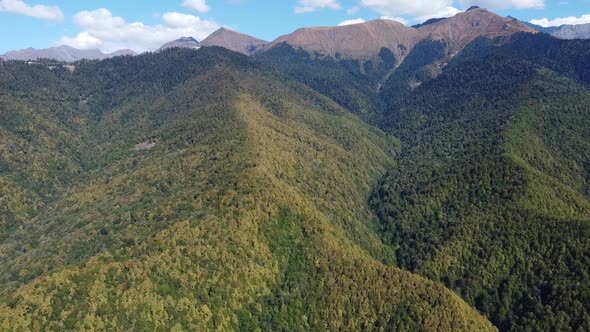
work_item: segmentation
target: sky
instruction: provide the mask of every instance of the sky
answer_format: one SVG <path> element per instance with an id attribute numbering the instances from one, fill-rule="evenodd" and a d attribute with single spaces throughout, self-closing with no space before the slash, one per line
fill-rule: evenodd
<path id="1" fill-rule="evenodd" d="M 31 47 L 40 48 L 67 45 L 81 49 L 100 49 L 106 52 L 127 48 L 139 52 L 154 50 L 166 42 L 185 36 L 191 36 L 200 41 L 222 26 L 269 41 L 302 27 L 348 24 L 381 18 L 393 19 L 408 25 L 420 23 L 429 18 L 451 16 L 474 5 L 487 8 L 505 16 L 509 15 L 544 26 L 590 23 L 590 0 L 272 0 L 68 0 L 0 0 L 0 55 L 6 51 Z"/>

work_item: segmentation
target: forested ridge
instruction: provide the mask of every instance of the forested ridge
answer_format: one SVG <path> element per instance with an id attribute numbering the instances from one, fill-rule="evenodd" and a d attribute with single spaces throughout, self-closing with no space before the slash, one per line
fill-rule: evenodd
<path id="1" fill-rule="evenodd" d="M 587 91 L 568 80 L 535 66 L 501 56 L 467 64 L 445 73 L 410 95 L 395 117 L 403 117 L 410 126 L 397 124 L 391 127 L 410 148 L 403 154 L 398 167 L 386 176 L 372 197 L 372 203 L 382 222 L 382 238 L 395 248 L 398 265 L 444 283 L 455 290 L 492 320 L 501 330 L 515 330 L 526 327 L 536 329 L 587 329 L 590 293 L 587 287 L 590 237 L 590 207 L 586 181 L 588 170 Z M 523 80 L 511 79 L 515 74 Z M 455 82 L 471 82 L 467 86 Z"/>
<path id="2" fill-rule="evenodd" d="M 380 99 L 377 114 L 362 117 L 401 140 L 403 148 L 396 159 L 398 165 L 388 171 L 369 199 L 381 222 L 381 238 L 394 249 L 398 266 L 444 283 L 490 319 L 500 330 L 540 329 L 588 330 L 588 264 L 589 260 L 588 225 L 590 218 L 588 189 L 589 167 L 588 81 L 584 72 L 588 68 L 587 41 L 563 41 L 544 35 L 518 34 L 493 40 L 482 38 L 471 44 L 457 57 L 450 56 L 443 42 L 424 41 L 413 49 L 401 66 L 391 73 L 377 92 Z M 332 87 L 331 95 L 346 94 L 348 75 L 357 75 L 364 64 L 351 65 L 344 63 L 340 68 L 343 84 Z M 361 77 L 368 87 L 386 73 L 378 72 Z M 311 60 L 298 60 L 296 66 L 310 66 Z"/>
<path id="3" fill-rule="evenodd" d="M 559 41 L 546 35 L 520 35 L 475 41 L 459 54 L 451 54 L 444 41 L 423 40 L 399 63 L 388 49 L 368 61 L 306 53 L 285 44 L 249 58 L 220 48 L 171 49 L 155 54 L 77 62 L 71 67 L 49 61 L 36 64 L 0 60 L 0 329 L 10 331 L 33 330 L 318 330 L 503 330 L 590 330 L 590 94 L 586 75 L 588 41 Z"/>
<path id="4" fill-rule="evenodd" d="M 376 329 L 380 326 L 396 329 L 429 329 L 494 330 L 490 323 L 444 286 L 380 262 L 393 260 L 393 254 L 375 232 L 376 220 L 366 202 L 372 187 L 384 170 L 394 165 L 399 141 L 360 121 L 336 103 L 299 83 L 279 81 L 247 57 L 216 48 L 196 51 L 175 49 L 158 54 L 79 63 L 73 73 L 18 63 L 2 63 L 3 92 L 13 98 L 12 109 L 2 108 L 3 116 L 14 118 L 12 126 L 1 129 L 7 151 L 2 157 L 10 162 L 2 174 L 2 199 L 8 202 L 0 258 L 2 289 L 0 311 L 2 328 L 6 330 L 241 330 L 248 329 L 279 330 Z M 42 179 L 53 179 L 50 194 L 37 182 L 20 180 L 31 169 Z M 33 207 L 20 197 L 35 199 Z M 34 152 L 35 158 L 21 158 Z M 49 81 L 56 89 L 46 89 Z"/>

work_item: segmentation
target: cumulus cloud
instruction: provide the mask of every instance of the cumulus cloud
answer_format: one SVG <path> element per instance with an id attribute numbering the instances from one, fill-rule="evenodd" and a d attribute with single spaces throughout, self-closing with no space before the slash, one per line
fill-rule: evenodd
<path id="1" fill-rule="evenodd" d="M 382 16 L 381 15 L 381 19 L 395 21 L 404 24 L 404 25 L 408 25 L 410 22 L 410 21 L 404 18 L 400 17 Z"/>
<path id="2" fill-rule="evenodd" d="M 498 10 L 511 8 L 522 9 L 526 9 L 533 8 L 540 9 L 544 8 L 544 0 L 461 0 L 460 2 L 462 6 L 466 8 L 470 6 L 476 5 L 482 7 L 492 10 Z"/>
<path id="3" fill-rule="evenodd" d="M 531 8 L 540 9 L 544 8 L 545 0 L 410 0 L 360 0 L 361 6 L 374 11 L 382 15 L 390 17 L 408 17 L 415 22 L 422 22 L 432 18 L 447 17 L 453 16 L 461 12 L 457 7 L 461 7 L 465 9 L 471 6 L 475 5 L 494 10 L 513 8 L 520 9 L 527 9 Z"/>
<path id="4" fill-rule="evenodd" d="M 438 18 L 451 17 L 456 15 L 461 12 L 461 11 L 454 7 L 446 7 L 436 12 L 430 13 L 432 14 L 423 15 L 413 18 L 417 22 L 424 22 L 430 19 L 434 18 Z"/>
<path id="5" fill-rule="evenodd" d="M 546 18 L 530 20 L 530 24 L 531 23 L 545 27 L 559 26 L 564 25 L 571 25 L 586 24 L 590 23 L 590 14 L 586 14 L 588 15 L 583 15 L 579 17 L 567 17 L 551 19 Z"/>
<path id="6" fill-rule="evenodd" d="M 337 0 L 299 0 L 297 7 L 295 9 L 295 13 L 301 13 L 312 12 L 321 9 L 340 9 L 341 7 Z"/>
<path id="7" fill-rule="evenodd" d="M 365 20 L 361 18 L 357 18 L 357 19 L 346 20 L 338 24 L 338 26 L 342 26 L 358 24 L 365 23 Z"/>
<path id="8" fill-rule="evenodd" d="M 414 0 L 410 1 L 404 0 L 361 0 L 361 5 L 369 9 L 376 11 L 382 15 L 394 17 L 397 16 L 411 16 L 415 17 L 422 16 L 435 15 L 439 13 L 451 12 L 453 9 L 459 11 L 453 7 L 454 0 Z"/>
<path id="9" fill-rule="evenodd" d="M 163 14 L 162 18 L 168 27 L 175 29 L 180 28 L 186 28 L 200 25 L 204 21 L 197 17 L 192 15 L 175 12 L 170 12 Z"/>
<path id="10" fill-rule="evenodd" d="M 162 15 L 162 24 L 152 25 L 146 25 L 141 22 L 126 22 L 123 18 L 114 16 L 109 10 L 103 8 L 92 11 L 84 11 L 77 13 L 74 17 L 74 23 L 84 30 L 73 37 L 67 36 L 63 37 L 54 44 L 59 45 L 67 45 L 81 49 L 93 49 L 98 48 L 103 51 L 110 52 L 120 49 L 128 48 L 138 52 L 149 50 L 155 50 L 165 43 L 186 36 L 191 36 L 199 40 L 203 39 L 220 27 L 215 21 L 202 19 L 196 16 L 173 12 L 169 12 Z"/>
<path id="11" fill-rule="evenodd" d="M 64 17 L 63 13 L 59 7 L 55 6 L 37 5 L 31 6 L 22 1 L 18 0 L 0 0 L 0 12 L 8 12 L 40 19 L 50 20 L 57 21 L 63 21 Z"/>
<path id="12" fill-rule="evenodd" d="M 353 15 L 359 12 L 361 8 L 359 7 L 361 6 L 355 6 L 353 7 L 348 9 L 347 12 L 348 15 Z"/>
<path id="13" fill-rule="evenodd" d="M 185 0 L 183 3 L 183 7 L 188 8 L 186 9 L 194 10 L 200 13 L 205 13 L 209 11 L 209 6 L 207 5 L 205 0 Z"/>

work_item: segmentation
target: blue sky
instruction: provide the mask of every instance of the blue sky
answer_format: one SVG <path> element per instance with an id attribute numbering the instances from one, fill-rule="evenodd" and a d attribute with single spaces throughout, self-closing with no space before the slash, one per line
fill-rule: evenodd
<path id="1" fill-rule="evenodd" d="M 130 48 L 137 51 L 152 50 L 167 41 L 189 35 L 201 40 L 214 30 L 223 26 L 267 40 L 272 40 L 281 35 L 289 33 L 300 27 L 337 25 L 345 21 L 356 22 L 378 18 L 396 19 L 410 25 L 420 22 L 428 18 L 452 15 L 473 5 L 479 5 L 493 10 L 502 15 L 511 15 L 521 19 L 547 25 L 557 25 L 565 23 L 590 23 L 590 0 L 360 0 L 131 0 L 0 0 L 0 54 L 10 50 L 30 47 L 43 48 L 65 44 L 84 49 L 99 48 L 106 52 L 122 48 Z"/>

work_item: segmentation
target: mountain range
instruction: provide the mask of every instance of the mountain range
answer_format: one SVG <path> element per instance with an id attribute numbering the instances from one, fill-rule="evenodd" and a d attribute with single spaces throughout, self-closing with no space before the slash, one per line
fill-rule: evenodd
<path id="1" fill-rule="evenodd" d="M 91 50 L 80 50 L 69 46 L 63 45 L 64 46 L 54 47 L 46 49 L 37 49 L 29 48 L 21 50 L 8 52 L 0 56 L 3 60 L 25 60 L 52 59 L 65 62 L 73 62 L 84 59 L 95 60 L 101 60 L 117 56 L 123 56 L 127 55 L 132 56 L 137 55 L 133 50 L 121 50 L 111 53 L 104 53 L 97 49 Z"/>
<path id="2" fill-rule="evenodd" d="M 271 43 L 225 28 L 220 28 L 201 42 L 191 37 L 183 37 L 162 45 L 157 52 L 176 47 L 197 49 L 201 47 L 217 46 L 248 55 L 269 49 L 279 44 L 284 43 L 319 54 L 357 58 L 369 58 L 375 56 L 384 48 L 389 49 L 400 61 L 419 41 L 427 39 L 443 39 L 453 42 L 453 52 L 458 52 L 476 38 L 484 36 L 489 38 L 512 34 L 516 32 L 531 32 L 536 31 L 550 34 L 560 39 L 583 39 L 590 38 L 590 24 L 582 25 L 566 25 L 546 28 L 510 17 L 504 18 L 474 5 L 463 13 L 451 18 L 432 19 L 418 25 L 408 27 L 398 22 L 387 20 L 375 20 L 364 23 L 340 27 L 304 28 L 278 38 Z M 106 54 L 98 50 L 80 50 L 67 46 L 61 46 L 42 50 L 28 49 L 7 52 L 0 57 L 6 60 L 23 60 L 52 59 L 59 61 L 72 62 L 84 59 L 99 60 L 122 55 L 137 55 L 132 50 L 121 50 Z"/>
<path id="3" fill-rule="evenodd" d="M 225 28 L 220 28 L 201 42 L 191 37 L 183 37 L 165 44 L 160 47 L 157 52 L 176 47 L 197 49 L 201 47 L 210 47 L 214 46 L 223 47 L 230 50 L 248 55 L 252 55 L 268 42 Z M 99 50 L 79 50 L 65 45 L 63 46 L 39 50 L 31 48 L 15 51 L 8 52 L 0 56 L 3 60 L 17 60 L 32 61 L 40 59 L 51 59 L 66 62 L 75 62 L 83 59 L 94 60 L 101 60 L 117 56 L 135 56 L 137 54 L 131 50 L 121 50 L 111 53 L 104 53 Z"/>
<path id="4" fill-rule="evenodd" d="M 191 37 L 184 37 L 165 44 L 157 51 L 160 52 L 167 49 L 176 47 L 197 49 L 201 47 L 222 47 L 232 51 L 241 53 L 247 55 L 252 55 L 262 47 L 268 43 L 268 42 L 225 28 L 220 28 L 214 32 L 201 42 L 198 41 Z"/>
<path id="5" fill-rule="evenodd" d="M 194 330 L 269 331 L 590 331 L 590 41 L 558 39 L 513 20 L 476 7 L 452 17 L 409 27 L 384 19 L 351 26 L 301 29 L 268 44 L 223 28 L 201 43 L 186 36 L 157 52 L 76 63 L 72 66 L 0 60 L 0 329 L 8 331 L 120 330 L 125 331 Z"/>
<path id="6" fill-rule="evenodd" d="M 557 38 L 564 39 L 590 39 L 590 24 L 569 25 L 565 25 L 550 27 L 545 27 L 527 22 L 521 22 L 524 24 L 540 32 L 546 33 L 551 35 Z"/>

